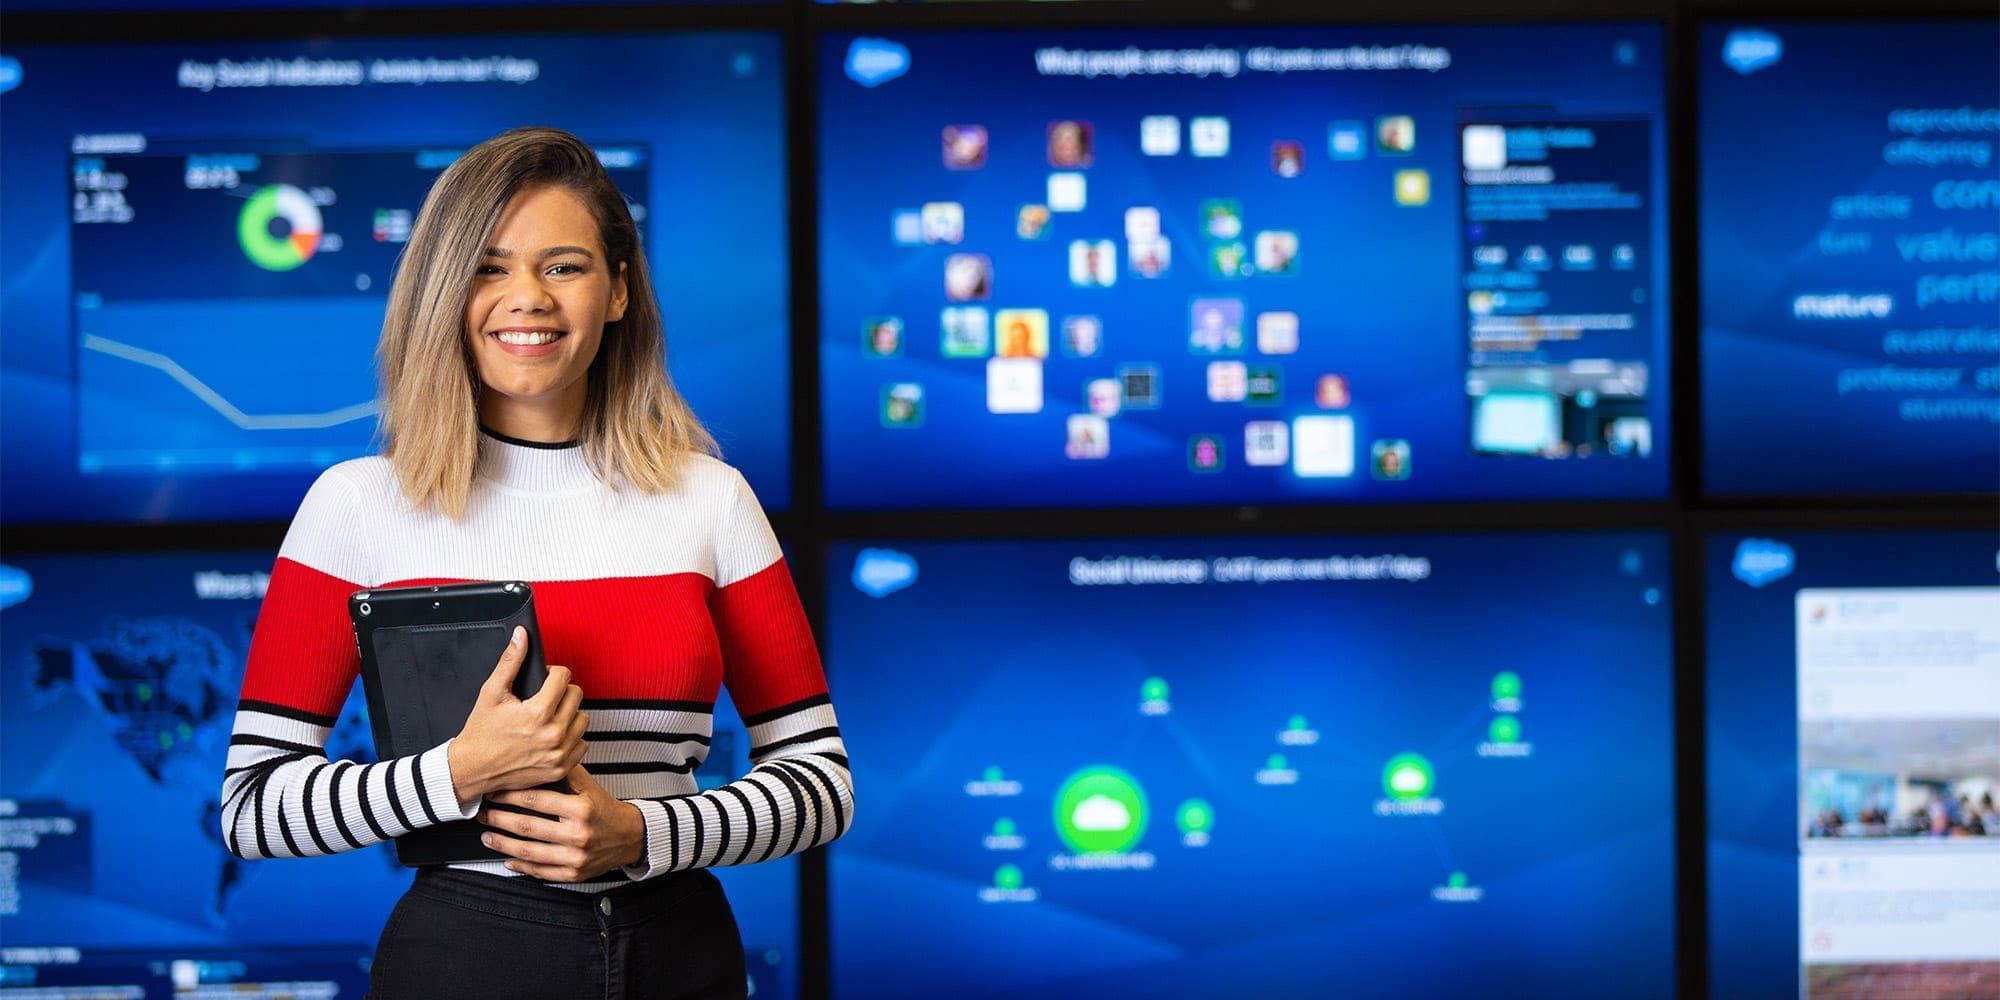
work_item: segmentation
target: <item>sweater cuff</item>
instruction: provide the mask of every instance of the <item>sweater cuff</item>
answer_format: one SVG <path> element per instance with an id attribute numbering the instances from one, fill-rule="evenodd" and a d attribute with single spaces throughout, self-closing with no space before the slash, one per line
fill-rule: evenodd
<path id="1" fill-rule="evenodd" d="M 629 800 L 638 808 L 645 821 L 646 833 L 646 850 L 644 858 L 637 864 L 621 867 L 625 874 L 635 881 L 676 870 L 679 861 L 678 855 L 677 817 L 669 803 L 646 799 Z"/>
<path id="2" fill-rule="evenodd" d="M 425 777 L 425 796 L 436 811 L 440 822 L 447 822 L 470 819 L 476 815 L 483 801 L 482 796 L 464 800 L 458 797 L 454 780 L 450 770 L 448 749 L 452 741 L 448 740 L 420 756 Z"/>

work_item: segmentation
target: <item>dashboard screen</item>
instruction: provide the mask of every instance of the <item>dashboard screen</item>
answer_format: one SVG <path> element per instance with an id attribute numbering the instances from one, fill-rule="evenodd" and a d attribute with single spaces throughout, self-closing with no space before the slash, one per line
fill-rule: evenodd
<path id="1" fill-rule="evenodd" d="M 1661 31 L 1652 24 L 1580 26 L 1457 26 L 829 35 L 820 48 L 820 337 L 826 502 L 834 509 L 1115 506 L 1658 497 L 1666 492 L 1668 345 L 1664 97 Z"/>
<path id="2" fill-rule="evenodd" d="M 828 567 L 828 669 L 869 816 L 830 849 L 831 953 L 836 997 L 1343 996 L 1667 997 L 1674 995 L 1674 818 L 1669 545 L 1655 533 L 866 544 L 834 547 Z"/>
<path id="3" fill-rule="evenodd" d="M 168 1000 L 202 990 L 243 1000 L 357 997 L 366 993 L 368 965 L 383 924 L 411 877 L 388 844 L 326 857 L 244 862 L 221 844 L 219 791 L 249 642 L 273 560 L 270 553 L 233 551 L 160 555 L 15 557 L 0 566 L 0 872 L 0 990 Z M 797 997 L 798 864 L 789 860 L 718 870 L 741 930 L 755 996 Z M 711 753 L 695 776 L 704 789 L 730 781 L 748 770 L 749 737 L 725 693 L 717 707 Z M 375 760 L 364 696 L 356 684 L 327 743 L 328 757 Z M 300 919 L 299 901 L 312 900 L 311 919 Z"/>
<path id="4" fill-rule="evenodd" d="M 1991 21 L 1711 24 L 1699 36 L 1703 448 L 1706 492 L 1741 496 L 1984 494 L 2000 492 L 2000 136 L 2000 27 Z"/>
<path id="5" fill-rule="evenodd" d="M 6 50 L 0 136 L 9 150 L 0 181 L 9 208 L 0 224 L 0 275 L 8 305 L 0 320 L 0 437 L 6 469 L 0 500 L 7 522 L 280 519 L 290 516 L 321 467 L 376 450 L 374 353 L 393 272 L 429 186 L 464 148 L 509 127 L 536 123 L 563 126 L 593 144 L 638 216 L 668 333 L 669 363 L 677 383 L 768 506 L 787 506 L 790 488 L 785 197 L 780 42 L 766 33 L 558 36 L 219 43 Z"/>
<path id="6" fill-rule="evenodd" d="M 1967 997 L 2000 995 L 2000 705 L 2000 533 L 1971 531 L 1713 536 L 1706 542 L 1709 943 L 1715 996 L 1886 997 Z"/>

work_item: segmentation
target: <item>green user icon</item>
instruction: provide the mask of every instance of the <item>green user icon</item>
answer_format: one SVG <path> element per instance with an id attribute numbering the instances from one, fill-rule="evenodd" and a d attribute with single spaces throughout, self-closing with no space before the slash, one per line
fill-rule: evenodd
<path id="1" fill-rule="evenodd" d="M 1502 715 L 1494 718 L 1489 727 L 1489 741 L 1496 744 L 1511 744 L 1519 742 L 1522 735 L 1521 725 L 1517 717 L 1510 715 Z"/>
<path id="2" fill-rule="evenodd" d="M 1509 700 L 1518 699 L 1522 692 L 1522 679 L 1517 673 L 1510 671 L 1503 671 L 1496 675 L 1492 682 L 1492 697 L 1496 700 Z"/>
<path id="3" fill-rule="evenodd" d="M 1288 769 L 1288 759 L 1282 754 L 1272 754 L 1267 758 L 1266 765 L 1266 771 L 1283 771 Z"/>
<path id="4" fill-rule="evenodd" d="M 1170 695 L 1170 687 L 1164 678 L 1155 676 L 1148 678 L 1143 682 L 1141 696 L 1143 702 L 1163 702 L 1168 700 Z"/>
<path id="5" fill-rule="evenodd" d="M 1182 804 L 1176 812 L 1176 824 L 1183 836 L 1196 833 L 1206 833 L 1212 830 L 1214 822 L 1213 808 L 1203 799 L 1190 799 Z"/>
<path id="6" fill-rule="evenodd" d="M 1434 772 L 1429 761 L 1421 755 L 1413 753 L 1403 753 L 1392 757 L 1384 768 L 1382 779 L 1384 789 L 1390 799 L 1398 801 L 1416 801 L 1428 797 L 1434 786 Z"/>
<path id="7" fill-rule="evenodd" d="M 1293 715 L 1288 722 L 1287 729 L 1292 732 L 1302 732 L 1309 729 L 1308 721 L 1304 715 Z"/>
<path id="8" fill-rule="evenodd" d="M 1010 818 L 1002 818 L 996 821 L 993 830 L 993 835 L 999 837 L 1011 837 L 1017 834 L 1017 826 Z"/>
<path id="9" fill-rule="evenodd" d="M 989 766 L 984 771 L 982 777 L 983 781 L 990 784 L 998 783 L 1004 780 L 1004 772 L 999 766 Z"/>
<path id="10" fill-rule="evenodd" d="M 1449 877 L 1448 882 L 1448 886 L 1453 889 L 1461 889 L 1466 888 L 1469 884 L 1469 880 L 1465 873 L 1461 872 L 1453 872 Z"/>
<path id="11" fill-rule="evenodd" d="M 1139 841 L 1147 826 L 1148 808 L 1144 794 L 1134 776 L 1114 767 L 1099 765 L 1084 768 L 1074 773 L 1061 785 L 1055 801 L 1054 818 L 1059 836 L 1072 851 L 1079 853 L 1116 853 L 1129 850 Z"/>
<path id="12" fill-rule="evenodd" d="M 996 871 L 994 877 L 994 884 L 996 888 L 1004 890 L 1016 890 L 1022 887 L 1024 879 L 1023 871 L 1016 865 L 1009 864 L 1000 866 Z"/>

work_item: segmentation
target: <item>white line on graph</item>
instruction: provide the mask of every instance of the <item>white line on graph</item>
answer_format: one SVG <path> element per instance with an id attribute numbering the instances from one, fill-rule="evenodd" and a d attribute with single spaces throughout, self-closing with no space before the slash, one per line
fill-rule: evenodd
<path id="1" fill-rule="evenodd" d="M 85 348 L 162 371 L 239 428 L 247 430 L 304 430 L 321 429 L 373 416 L 378 408 L 373 400 L 321 413 L 252 415 L 245 413 L 168 356 L 87 333 L 81 345 Z"/>

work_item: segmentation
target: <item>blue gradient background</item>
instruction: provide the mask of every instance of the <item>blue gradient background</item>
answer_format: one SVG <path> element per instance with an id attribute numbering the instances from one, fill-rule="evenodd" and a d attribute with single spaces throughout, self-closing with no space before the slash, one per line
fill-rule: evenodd
<path id="1" fill-rule="evenodd" d="M 1974 532 L 1774 533 L 1713 535 L 1706 540 L 1706 716 L 1710 972 L 1712 993 L 1718 997 L 1774 997 L 1799 995 L 1797 722 L 1795 594 L 1802 588 L 1988 586 L 2000 581 L 1995 562 L 2000 533 Z M 1793 574 L 1754 589 L 1737 579 L 1731 571 L 1736 547 L 1746 537 L 1769 538 L 1793 547 L 1796 559 Z"/>
<path id="2" fill-rule="evenodd" d="M 0 936 L 11 946 L 70 946 L 84 950 L 84 971 L 104 969 L 107 962 L 195 957 L 244 962 L 251 975 L 325 977 L 328 967 L 300 960 L 303 950 L 340 957 L 349 972 L 341 984 L 356 997 L 366 990 L 365 964 L 391 908 L 411 877 L 386 846 L 319 858 L 247 862 L 218 924 L 205 913 L 227 856 L 218 839 L 204 829 L 203 804 L 217 796 L 256 600 L 199 600 L 191 583 L 195 572 L 268 573 L 271 555 L 248 551 L 139 556 L 51 556 L 11 558 L 5 564 L 32 577 L 34 594 L 0 614 L 0 799 L 62 801 L 91 816 L 91 871 L 66 874 L 89 884 L 87 893 L 51 887 L 31 851 L 24 856 L 19 914 L 0 918 Z M 65 686 L 43 704 L 28 692 L 32 649 L 53 639 L 90 643 L 117 619 L 172 618 L 211 631 L 231 654 L 228 676 L 215 678 L 228 694 L 204 757 L 188 760 L 174 783 L 156 783 L 114 742 L 106 725 L 74 687 Z M 784 861 L 715 870 L 729 897 L 760 983 L 781 997 L 797 996 L 798 863 Z M 738 757 L 748 748 L 747 735 L 726 693 L 716 708 L 716 730 L 734 733 Z M 299 900 L 312 900 L 311 919 L 300 918 Z M 347 710 L 362 710 L 358 684 Z M 98 984 L 114 977 L 95 971 L 85 981 Z"/>
<path id="3" fill-rule="evenodd" d="M 24 81 L 0 97 L 0 186 L 8 205 L 0 229 L 0 442 L 6 473 L 0 480 L 0 510 L 10 522 L 259 519 L 290 517 L 313 473 L 242 476 L 80 476 L 77 470 L 74 330 L 70 329 L 69 138 L 78 133 L 141 132 L 151 139 L 251 146 L 274 142 L 314 149 L 418 149 L 469 145 L 511 126 L 546 123 L 574 130 L 588 142 L 642 144 L 650 153 L 650 217 L 644 226 L 677 382 L 768 507 L 784 508 L 790 501 L 787 247 L 781 44 L 766 33 L 692 33 L 667 35 L 444 38 L 11 49 Z M 219 90 L 206 94 L 175 86 L 182 59 L 483 57 L 497 53 L 540 60 L 541 78 L 529 84 Z M 356 379 L 367 379 L 380 319 L 351 332 Z M 154 262 L 164 270 L 198 267 L 173 247 L 159 247 Z M 379 313 L 385 284 L 356 297 Z M 372 424 L 357 425 L 355 451 L 364 451 Z M 748 56 L 749 76 L 734 72 L 738 55 Z M 187 393 L 161 375 L 162 393 Z"/>
<path id="4" fill-rule="evenodd" d="M 1709 24 L 1699 40 L 1700 196 L 1704 489 L 1716 495 L 1887 495 L 2000 491 L 2000 429 L 1985 421 L 1904 423 L 1895 407 L 1908 393 L 1837 394 L 1836 375 L 1844 369 L 1893 363 L 1915 367 L 1990 366 L 2000 362 L 1997 354 L 1889 356 L 1880 347 L 1884 330 L 1995 325 L 1992 303 L 1915 308 L 1917 276 L 1992 271 L 1995 265 L 1904 263 L 1889 235 L 1952 228 L 1963 234 L 1995 231 L 2000 211 L 1945 211 L 1931 204 L 1931 187 L 1936 180 L 2000 176 L 2000 168 L 1887 166 L 1882 147 L 1903 136 L 1887 127 L 1888 111 L 1901 108 L 1992 108 L 2000 95 L 2000 54 L 1993 21 Z M 1797 294 L 1892 292 L 1898 304 L 1889 321 L 1795 321 L 1790 310 Z M 1745 77 L 1721 61 L 1728 32 L 1738 27 L 1767 30 L 1783 40 L 1782 59 Z M 1875 223 L 1829 222 L 1831 199 L 1841 196 L 1893 192 L 1912 197 L 1910 219 Z M 1862 256 L 1826 257 L 1817 249 L 1821 230 L 1875 232 L 1874 248 Z M 1994 133 L 1945 133 L 1930 138 L 2000 141 Z M 1984 395 L 1972 390 L 1969 370 L 1961 397 Z"/>
<path id="5" fill-rule="evenodd" d="M 829 554 L 828 668 L 865 803 L 854 830 L 830 849 L 832 955 L 836 996 L 1672 996 L 1675 984 L 1670 600 L 1646 604 L 1647 588 L 1670 589 L 1667 543 L 1658 534 L 1594 534 L 886 544 L 916 559 L 916 584 L 877 600 L 848 582 L 860 546 L 838 545 Z M 1381 555 L 1427 556 L 1433 573 L 1426 581 L 1072 587 L 1070 558 Z M 1152 820 L 1138 848 L 1159 856 L 1152 872 L 1053 872 L 1053 796 L 1066 774 L 1095 762 L 1127 769 L 1145 788 Z M 1439 818 L 1376 818 L 1384 762 L 1402 750 L 1429 757 L 1445 809 Z M 1491 720 L 1490 681 L 1503 668 L 1521 673 L 1526 760 L 1476 756 Z M 984 904 L 976 898 L 1001 863 L 1018 863 L 1042 898 L 1033 904 Z M 1193 795 L 1214 805 L 1214 842 L 1198 850 L 1179 844 L 1174 810 Z M 972 798 L 962 788 L 993 764 L 1026 787 L 1019 798 Z M 1171 714 L 1148 719 L 1137 711 L 1142 680 L 1157 673 L 1171 684 Z M 1478 904 L 1441 904 L 1429 896 L 1456 869 L 1486 891 Z M 989 852 L 981 840 L 1000 816 L 1017 821 L 1026 849 Z M 1267 788 L 1252 778 L 1275 751 L 1301 773 L 1298 785 Z M 1275 737 L 1295 712 L 1322 734 L 1318 746 L 1281 747 Z"/>
<path id="6" fill-rule="evenodd" d="M 909 74 L 868 90 L 844 75 L 849 35 L 827 36 L 820 47 L 821 349 L 827 504 L 831 509 L 1562 498 L 1663 496 L 1668 483 L 1665 153 L 1661 34 L 1655 25 L 1574 27 L 1427 27 L 951 33 L 898 32 L 886 37 L 912 52 Z M 1552 461 L 1471 455 L 1468 443 L 1466 294 L 1461 282 L 1457 123 L 1462 105 L 1553 105 L 1564 114 L 1635 115 L 1652 121 L 1647 208 L 1653 240 L 1637 249 L 1650 288 L 1653 458 Z M 1043 78 L 1034 69 L 1036 48 L 1405 45 L 1448 47 L 1454 62 L 1445 72 L 1244 73 L 1236 77 Z M 990 254 L 995 275 L 989 308 L 1047 308 L 1052 326 L 1041 414 L 994 416 L 985 410 L 984 362 L 940 358 L 937 340 L 944 260 L 956 251 Z M 1242 423 L 1313 412 L 1313 377 L 1324 371 L 1348 376 L 1359 456 L 1354 478 L 1299 480 L 1286 469 L 1244 466 Z M 1208 402 L 1202 376 L 1208 359 L 1188 352 L 1189 300 L 1199 295 L 1244 298 L 1248 365 L 1268 363 L 1285 370 L 1284 402 L 1272 408 Z M 1083 411 L 1084 382 L 1141 360 L 1162 368 L 1163 408 L 1114 417 L 1109 459 L 1073 462 L 1063 455 L 1066 416 Z M 1197 211 L 1203 199 L 1240 199 L 1247 246 L 1258 229 L 1294 229 L 1301 239 L 1295 274 L 1212 280 Z M 1046 126 L 1067 117 L 1096 126 L 1086 211 L 1055 215 L 1042 242 L 1021 242 L 1013 231 L 1017 207 L 1046 200 Z M 953 200 L 967 206 L 964 244 L 897 248 L 890 237 L 894 210 Z M 1127 271 L 1123 211 L 1131 205 L 1158 206 L 1174 259 L 1165 277 L 1142 280 Z M 1117 240 L 1120 276 L 1111 289 L 1074 289 L 1068 284 L 1067 243 L 1080 238 Z M 926 422 L 921 430 L 883 428 L 878 417 L 882 385 L 910 379 L 926 386 Z M 1250 317 L 1266 309 L 1300 314 L 1299 354 L 1266 359 L 1255 352 Z M 939 152 L 946 124 L 985 125 L 991 152 L 982 170 L 948 171 Z M 1104 353 L 1088 360 L 1061 356 L 1059 317 L 1073 313 L 1102 316 Z M 1231 119 L 1231 152 L 1223 159 L 1192 158 L 1185 135 L 1191 117 L 1220 114 Z M 1138 119 L 1155 113 L 1179 116 L 1184 140 L 1178 157 L 1146 157 L 1137 148 Z M 1409 480 L 1377 483 L 1366 468 L 1370 441 L 1404 437 L 1413 450 Z M 861 352 L 864 320 L 898 314 L 906 326 L 902 357 L 874 360 Z M 1413 154 L 1383 157 L 1372 149 L 1375 117 L 1412 114 L 1418 134 Z M 1350 118 L 1366 123 L 1371 149 L 1359 162 L 1328 159 L 1328 124 Z M 1189 436 L 1221 434 L 1228 454 L 1222 475 L 1195 475 L 1186 466 Z M 1422 208 L 1394 204 L 1393 173 L 1409 167 L 1429 170 L 1432 199 Z M 1271 143 L 1287 138 L 1304 144 L 1304 174 L 1284 180 L 1271 171 Z M 1635 65 L 1620 68 L 1613 57 L 1620 42 L 1630 42 Z"/>

